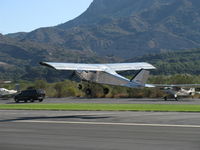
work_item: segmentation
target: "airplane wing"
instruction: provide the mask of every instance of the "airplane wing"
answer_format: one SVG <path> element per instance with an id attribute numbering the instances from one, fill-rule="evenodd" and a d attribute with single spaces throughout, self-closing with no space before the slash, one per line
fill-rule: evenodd
<path id="1" fill-rule="evenodd" d="M 111 70 L 114 71 L 119 71 L 132 70 L 149 69 L 157 69 L 152 65 L 150 64 L 145 62 L 131 63 L 120 63 L 102 64 L 92 64 L 74 63 L 66 63 L 48 62 L 40 62 L 41 65 L 47 66 L 53 68 L 57 70 L 76 70 L 93 71 L 101 71 L 110 72 Z"/>

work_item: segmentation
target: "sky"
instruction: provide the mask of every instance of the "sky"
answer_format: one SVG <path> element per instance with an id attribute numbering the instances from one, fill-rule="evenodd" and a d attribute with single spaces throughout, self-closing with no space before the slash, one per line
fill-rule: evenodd
<path id="1" fill-rule="evenodd" d="M 83 13 L 89 6 L 93 0 L 0 0 L 0 33 L 5 34 L 9 33 L 22 32 L 29 32 L 35 29 L 42 27 L 54 26 L 68 21 L 75 18 L 76 17 Z"/>

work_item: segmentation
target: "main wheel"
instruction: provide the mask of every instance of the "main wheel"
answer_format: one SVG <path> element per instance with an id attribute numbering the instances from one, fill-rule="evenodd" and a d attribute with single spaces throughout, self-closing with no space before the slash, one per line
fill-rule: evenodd
<path id="1" fill-rule="evenodd" d="M 14 102 L 19 103 L 19 100 L 17 99 L 14 100 L 16 101 Z"/>
<path id="2" fill-rule="evenodd" d="M 174 95 L 175 100 L 178 101 L 178 96 L 176 95 Z"/>
<path id="3" fill-rule="evenodd" d="M 104 88 L 103 91 L 103 92 L 106 96 L 109 92 L 109 89 L 108 88 Z"/>
<path id="4" fill-rule="evenodd" d="M 164 100 L 167 101 L 167 96 L 166 97 L 165 95 Z"/>
<path id="5" fill-rule="evenodd" d="M 91 89 L 87 88 L 85 91 L 85 94 L 89 96 L 89 94 L 90 96 L 92 92 Z"/>
<path id="6" fill-rule="evenodd" d="M 34 99 L 31 99 L 30 102 L 34 102 Z"/>

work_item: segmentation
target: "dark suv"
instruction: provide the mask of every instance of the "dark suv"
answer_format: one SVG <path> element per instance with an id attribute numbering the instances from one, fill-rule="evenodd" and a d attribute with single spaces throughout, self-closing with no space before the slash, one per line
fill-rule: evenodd
<path id="1" fill-rule="evenodd" d="M 15 102 L 19 103 L 17 102 L 22 101 L 27 102 L 29 101 L 34 102 L 35 100 L 39 100 L 39 102 L 42 102 L 45 97 L 45 91 L 40 89 L 30 89 L 22 91 L 14 97 Z"/>

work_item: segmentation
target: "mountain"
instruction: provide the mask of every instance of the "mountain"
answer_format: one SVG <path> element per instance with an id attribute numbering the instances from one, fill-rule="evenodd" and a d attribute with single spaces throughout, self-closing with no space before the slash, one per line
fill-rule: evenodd
<path id="1" fill-rule="evenodd" d="M 103 63 L 112 62 L 116 62 L 121 60 L 112 56 L 103 58 L 98 56 L 92 52 L 88 51 L 81 51 L 66 49 L 46 44 L 29 41 L 19 41 L 13 38 L 0 34 L 0 80 L 17 80 L 21 79 L 32 80 L 44 78 L 50 81 L 55 81 L 59 77 L 63 79 L 67 77 L 70 73 L 62 73 L 64 72 L 59 73 L 50 69 L 50 70 L 41 66 L 39 66 L 39 62 L 44 61 L 51 61 L 74 62 L 96 63 L 105 62 Z"/>
<path id="2" fill-rule="evenodd" d="M 182 72 L 187 71 L 187 69 L 183 70 L 181 64 L 188 65 L 181 61 L 181 56 L 197 68 L 199 63 L 197 60 L 199 55 L 190 50 L 185 52 L 185 49 L 200 48 L 200 1 L 194 0 L 94 0 L 86 11 L 78 17 L 65 23 L 52 27 L 40 28 L 30 32 L 22 32 L 5 35 L 0 34 L 0 79 L 21 79 L 52 78 L 51 80 L 58 78 L 59 74 L 53 73 L 54 75 L 51 74 L 52 70 L 49 70 L 43 67 L 39 67 L 38 62 L 43 61 L 81 62 L 90 63 L 120 62 L 128 59 L 132 61 L 147 61 L 155 64 L 162 69 L 162 63 L 170 63 L 176 66 L 159 72 L 164 74 Z M 180 60 L 173 61 L 169 57 L 175 58 L 176 54 Z M 191 73 L 200 73 L 193 71 L 190 69 Z M 192 63 L 194 57 L 196 61 Z M 188 58 L 192 59 L 191 63 Z M 63 79 L 65 74 L 62 74 Z"/>
<path id="3" fill-rule="evenodd" d="M 196 48 L 200 48 L 200 32 L 199 28 L 200 24 L 200 2 L 196 0 L 128 0 L 94 0 L 86 11 L 78 17 L 70 21 L 53 27 L 41 28 L 28 33 L 9 35 L 9 37 L 13 37 L 19 41 L 30 41 L 59 47 L 65 49 L 69 49 L 81 51 L 90 51 L 102 56 L 112 55 L 123 58 L 131 58 L 137 56 L 141 56 L 148 53 L 155 53 L 164 51 Z"/>

